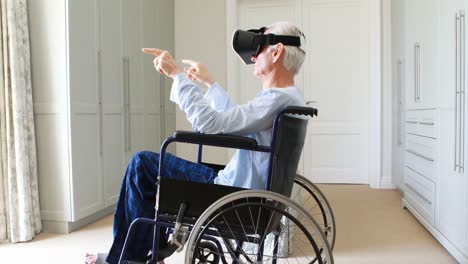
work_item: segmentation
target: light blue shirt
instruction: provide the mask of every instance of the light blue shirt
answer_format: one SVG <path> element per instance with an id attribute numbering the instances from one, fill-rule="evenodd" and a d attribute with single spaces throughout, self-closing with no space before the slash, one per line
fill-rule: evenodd
<path id="1" fill-rule="evenodd" d="M 254 99 L 243 105 L 236 105 L 225 91 L 216 83 L 212 85 L 204 95 L 196 84 L 189 79 L 185 73 L 181 73 L 175 76 L 171 91 L 170 100 L 178 104 L 181 110 L 185 112 L 188 120 L 192 125 L 193 129 L 208 134 L 216 134 L 220 133 L 246 136 L 254 139 L 261 145 L 270 146 L 272 138 L 272 128 L 275 115 L 288 105 L 304 106 L 304 99 L 300 90 L 294 86 L 283 88 L 273 88 L 263 89 Z M 269 153 L 265 153 L 245 150 L 238 150 L 225 168 L 218 173 L 214 183 L 252 189 L 264 189 L 268 174 L 269 162 Z"/>

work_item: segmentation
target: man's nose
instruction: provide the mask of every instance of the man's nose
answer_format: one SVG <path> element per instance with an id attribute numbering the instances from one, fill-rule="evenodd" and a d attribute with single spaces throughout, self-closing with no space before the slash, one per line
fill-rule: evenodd
<path id="1" fill-rule="evenodd" d="M 256 61 L 256 56 L 252 56 L 251 59 L 251 60 L 254 64 Z"/>

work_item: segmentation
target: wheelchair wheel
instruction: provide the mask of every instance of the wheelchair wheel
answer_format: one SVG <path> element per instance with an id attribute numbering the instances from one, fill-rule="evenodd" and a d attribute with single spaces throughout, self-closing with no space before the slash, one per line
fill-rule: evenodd
<path id="1" fill-rule="evenodd" d="M 292 200 L 279 194 L 267 191 L 247 190 L 230 194 L 220 199 L 213 204 L 202 214 L 193 227 L 187 245 L 187 250 L 185 260 L 185 264 L 202 263 L 196 257 L 203 248 L 205 236 L 215 236 L 221 246 L 217 248 L 219 256 L 223 263 L 306 263 L 333 264 L 333 258 L 329 244 L 320 227 L 309 213 Z"/>
<path id="2" fill-rule="evenodd" d="M 336 235 L 336 227 L 334 215 L 331 206 L 326 198 L 317 186 L 310 181 L 304 177 L 300 175 L 296 175 L 295 181 L 293 186 L 293 190 L 291 195 L 291 199 L 299 203 L 314 219 L 321 227 L 324 234 L 327 239 L 330 246 L 333 251 L 335 243 Z"/>
<path id="3" fill-rule="evenodd" d="M 197 248 L 198 249 L 195 253 L 194 256 L 196 260 L 195 263 L 217 264 L 218 264 L 220 260 L 220 256 L 217 245 L 215 243 L 206 241 L 202 241 Z"/>

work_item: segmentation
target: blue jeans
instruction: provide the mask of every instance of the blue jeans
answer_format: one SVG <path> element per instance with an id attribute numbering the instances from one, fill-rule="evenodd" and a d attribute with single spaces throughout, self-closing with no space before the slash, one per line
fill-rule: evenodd
<path id="1" fill-rule="evenodd" d="M 113 264 L 118 262 L 125 240 L 129 226 L 133 220 L 140 217 L 144 217 L 154 219 L 155 213 L 156 183 L 159 173 L 159 154 L 153 152 L 143 151 L 135 154 L 130 161 L 123 180 L 115 212 L 113 232 L 114 234 L 114 240 L 107 258 L 107 262 Z M 214 170 L 207 166 L 182 159 L 166 153 L 165 158 L 164 172 L 161 176 L 173 179 L 193 181 L 208 183 L 213 183 L 217 174 Z M 127 242 L 129 246 L 125 255 L 125 259 L 144 262 L 146 261 L 146 257 L 152 246 L 153 236 L 153 227 L 149 225 L 141 224 L 135 227 L 134 237 Z M 161 228 L 159 243 L 159 248 L 167 247 L 167 242 L 168 236 L 165 228 Z"/>

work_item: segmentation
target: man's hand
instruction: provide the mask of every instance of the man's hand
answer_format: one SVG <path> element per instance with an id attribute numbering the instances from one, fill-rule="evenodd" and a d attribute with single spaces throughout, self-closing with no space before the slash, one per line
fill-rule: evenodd
<path id="1" fill-rule="evenodd" d="M 184 68 L 184 70 L 188 75 L 190 79 L 198 81 L 209 87 L 215 82 L 214 78 L 212 76 L 204 65 L 196 61 L 190 60 L 182 60 L 183 63 L 191 66 Z"/>
<path id="2" fill-rule="evenodd" d="M 179 73 L 183 72 L 181 68 L 175 61 L 169 52 L 162 50 L 154 48 L 143 48 L 142 51 L 146 53 L 154 55 L 156 57 L 153 61 L 154 66 L 156 70 L 162 74 L 164 74 L 167 76 L 172 78 Z"/>

